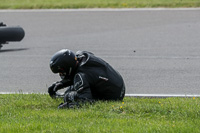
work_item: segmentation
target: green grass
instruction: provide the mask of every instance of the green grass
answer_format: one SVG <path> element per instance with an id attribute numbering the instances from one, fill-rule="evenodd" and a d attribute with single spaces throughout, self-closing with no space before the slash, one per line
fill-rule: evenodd
<path id="1" fill-rule="evenodd" d="M 62 8 L 66 9 L 64 8 L 135 8 L 154 7 L 200 7 L 200 0 L 0 0 L 0 9 L 37 9 Z"/>
<path id="2" fill-rule="evenodd" d="M 62 101 L 61 99 L 51 99 L 48 95 L 38 94 L 7 94 L 5 95 L 0 95 L 0 133 L 6 133 L 43 132 L 47 133 L 56 132 L 90 133 L 106 133 L 111 132 L 115 133 L 122 132 L 126 133 L 133 132 L 137 133 L 140 132 L 142 133 L 147 132 L 173 132 L 175 133 L 180 132 L 184 133 L 193 132 L 200 132 L 200 98 L 173 98 L 159 99 L 139 98 L 135 98 L 125 97 L 124 102 L 111 102 L 105 102 L 99 101 L 92 105 L 85 105 L 81 108 L 77 109 L 68 109 L 58 110 L 57 107 Z"/>

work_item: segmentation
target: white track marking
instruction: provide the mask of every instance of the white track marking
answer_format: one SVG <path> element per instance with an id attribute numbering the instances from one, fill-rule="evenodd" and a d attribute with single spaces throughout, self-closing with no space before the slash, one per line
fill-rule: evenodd
<path id="1" fill-rule="evenodd" d="M 195 95 L 189 94 L 127 94 L 124 96 L 131 97 L 143 97 L 156 98 L 160 98 L 175 97 L 200 97 L 200 95 L 193 94 Z"/>
<path id="2" fill-rule="evenodd" d="M 143 97 L 156 98 L 160 98 L 175 97 L 184 97 L 182 98 L 187 97 L 200 97 L 200 95 L 192 94 L 125 94 L 126 97 Z M 26 92 L 0 92 L 0 94 L 49 94 L 47 93 L 43 92 L 45 93 L 40 93 Z"/>

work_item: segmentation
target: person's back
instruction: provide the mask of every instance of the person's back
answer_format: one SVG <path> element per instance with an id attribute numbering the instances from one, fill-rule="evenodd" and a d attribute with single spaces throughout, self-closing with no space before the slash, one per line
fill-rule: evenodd
<path id="1" fill-rule="evenodd" d="M 124 82 L 120 74 L 115 70 L 106 62 L 100 58 L 99 58 L 95 56 L 91 53 L 85 51 L 81 52 L 79 50 L 79 52 L 77 55 L 77 57 L 81 59 L 80 60 L 79 66 L 77 70 L 78 73 L 84 73 L 85 77 L 88 81 L 94 99 L 114 100 L 122 100 L 125 94 L 125 87 Z"/>

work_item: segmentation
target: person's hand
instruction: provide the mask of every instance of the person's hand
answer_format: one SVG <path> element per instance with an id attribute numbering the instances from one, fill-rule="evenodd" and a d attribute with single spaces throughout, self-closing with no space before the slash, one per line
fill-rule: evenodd
<path id="1" fill-rule="evenodd" d="M 59 82 L 57 82 L 53 84 L 48 88 L 48 92 L 50 96 L 50 97 L 54 98 L 56 94 L 56 93 L 59 89 L 63 88 L 63 83 Z"/>
<path id="2" fill-rule="evenodd" d="M 77 92 L 75 91 L 71 91 L 67 93 L 66 92 L 64 98 L 64 102 L 68 102 L 69 103 L 73 102 L 77 100 Z"/>
<path id="3" fill-rule="evenodd" d="M 54 97 L 56 94 L 55 90 L 54 92 L 54 88 L 56 84 L 56 83 L 52 84 L 48 89 L 48 92 L 50 96 L 50 97 Z"/>

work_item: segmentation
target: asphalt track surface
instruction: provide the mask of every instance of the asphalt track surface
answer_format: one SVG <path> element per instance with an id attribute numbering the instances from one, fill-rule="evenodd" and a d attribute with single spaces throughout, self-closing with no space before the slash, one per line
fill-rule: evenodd
<path id="1" fill-rule="evenodd" d="M 126 84 L 127 94 L 200 94 L 200 9 L 124 9 L 120 10 L 104 9 L 87 9 L 85 10 L 0 10 L 0 20 L 10 26 L 19 25 L 23 27 L 26 33 L 24 40 L 20 42 L 5 45 L 0 52 L 0 92 L 47 92 L 47 88 L 55 81 L 60 80 L 58 75 L 53 74 L 49 68 L 49 62 L 52 55 L 59 50 L 66 48 L 74 51 L 81 50 L 85 50 L 93 52 L 97 56 L 101 57 L 112 65 L 117 70 L 122 74 Z"/>

